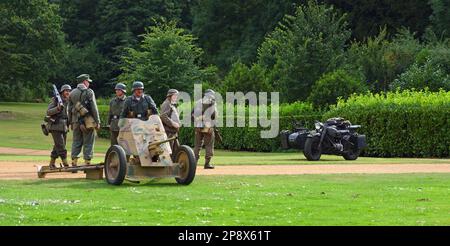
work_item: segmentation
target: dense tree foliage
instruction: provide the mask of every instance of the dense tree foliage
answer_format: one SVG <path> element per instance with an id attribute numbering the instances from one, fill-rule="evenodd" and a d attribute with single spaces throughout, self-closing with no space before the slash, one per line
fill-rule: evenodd
<path id="1" fill-rule="evenodd" d="M 308 99 L 314 106 L 319 107 L 325 107 L 336 104 L 338 98 L 347 99 L 351 95 L 355 93 L 362 93 L 367 91 L 368 87 L 362 82 L 360 78 L 349 73 L 342 69 L 338 69 L 338 70 L 325 74 L 313 85 L 312 90 Z"/>
<path id="2" fill-rule="evenodd" d="M 400 74 L 394 82 L 390 86 L 392 90 L 401 89 L 416 89 L 418 90 L 426 88 L 432 91 L 439 91 L 439 89 L 450 90 L 450 42 L 444 42 L 442 43 L 436 43 L 430 44 L 423 48 L 417 55 L 415 61 L 404 73 Z"/>
<path id="3" fill-rule="evenodd" d="M 240 62 L 236 62 L 232 67 L 230 71 L 224 79 L 222 87 L 219 90 L 222 92 L 241 92 L 246 93 L 251 91 L 256 92 L 262 91 L 266 92 L 274 90 L 273 89 L 270 84 L 266 75 L 266 70 L 262 66 L 258 64 L 254 64 L 250 67 Z"/>
<path id="4" fill-rule="evenodd" d="M 77 53 L 77 60 L 82 56 L 87 57 L 89 54 L 101 59 L 96 60 L 96 65 L 92 67 L 96 69 L 102 69 L 90 73 L 101 76 L 96 78 L 96 85 L 100 90 L 100 95 L 108 95 L 110 86 L 121 73 L 120 64 L 121 56 L 125 54 L 124 52 L 126 48 L 134 48 L 140 43 L 140 35 L 144 33 L 146 28 L 155 25 L 156 22 L 163 19 L 170 20 L 180 20 L 189 21 L 190 17 L 188 9 L 189 5 L 189 0 L 137 0 L 54 0 L 52 1 L 61 4 L 60 13 L 64 20 L 63 30 L 66 34 L 66 38 L 69 43 L 75 46 L 72 50 L 78 48 Z M 86 73 L 93 69 L 87 69 L 78 73 Z M 61 70 L 70 70 L 73 68 L 69 67 Z M 93 42 L 95 45 L 95 51 L 91 45 Z M 91 47 L 85 48 L 86 44 Z M 190 26 L 187 22 L 185 26 Z M 76 67 L 81 68 L 84 66 L 77 66 Z"/>
<path id="5" fill-rule="evenodd" d="M 178 20 L 182 10 L 178 3 L 180 1 L 172 0 L 154 0 L 150 1 L 146 0 L 100 0 L 97 13 L 97 40 L 102 52 L 114 58 L 120 58 L 122 48 L 131 47 L 138 43 L 138 36 L 144 33 L 146 27 L 153 26 L 158 21 L 162 19 L 173 20 Z"/>
<path id="6" fill-rule="evenodd" d="M 444 37 L 450 37 L 450 1 L 446 0 L 430 0 L 431 8 L 433 9 L 433 13 L 430 17 L 431 22 L 433 31 L 438 35 Z"/>
<path id="7" fill-rule="evenodd" d="M 60 7 L 59 10 L 60 15 L 64 18 L 63 29 L 66 35 L 66 39 L 72 44 L 79 46 L 83 46 L 87 44 L 93 40 L 97 35 L 98 18 L 97 13 L 98 5 L 100 0 L 53 0 L 53 2 L 58 3 Z"/>
<path id="8" fill-rule="evenodd" d="M 23 0 L 19 1 L 1 1 L 0 12 L 0 100 L 31 100 L 48 96 L 49 83 L 76 85 L 73 78 L 82 73 L 90 73 L 94 80 L 93 87 L 99 97 L 111 96 L 113 85 L 120 79 L 132 79 L 129 66 L 133 62 L 143 69 L 157 66 L 151 60 L 131 56 L 133 50 L 139 53 L 144 50 L 142 41 L 149 36 L 145 32 L 160 22 L 169 23 L 184 35 L 192 35 L 187 49 L 193 52 L 193 65 L 182 73 L 194 75 L 201 71 L 202 76 L 197 76 L 197 80 L 217 90 L 250 91 L 276 90 L 281 92 L 281 100 L 289 102 L 308 99 L 314 84 L 325 75 L 340 69 L 353 78 L 357 78 L 375 92 L 391 90 L 395 88 L 445 88 L 450 71 L 449 49 L 450 25 L 449 0 L 414 0 L 408 1 L 376 0 L 231 0 L 227 1 L 209 0 Z M 185 78 L 176 71 L 167 73 L 146 74 L 157 77 L 150 81 L 166 81 L 169 86 L 180 86 L 183 90 L 188 83 L 174 81 Z M 171 51 L 172 47 L 166 47 L 169 59 L 182 60 L 187 59 L 179 52 Z M 153 39 L 170 40 L 170 32 L 158 32 L 159 37 Z M 19 88 L 24 89 L 19 97 L 8 92 Z M 167 58 L 156 57 L 161 64 L 169 64 Z M 161 83 L 159 90 L 164 90 Z M 215 66 L 219 69 L 208 69 Z"/>
<path id="9" fill-rule="evenodd" d="M 386 27 L 388 36 L 395 34 L 398 28 L 403 27 L 407 27 L 413 32 L 415 32 L 421 35 L 429 24 L 429 17 L 432 13 L 432 11 L 427 0 L 410 0 L 406 1 L 390 0 L 325 0 L 324 2 L 334 5 L 337 8 L 348 14 L 350 26 L 352 30 L 352 37 L 353 37 L 360 41 L 368 37 L 376 36 L 382 27 Z M 448 1 L 446 0 L 435 0 L 438 1 Z"/>
<path id="10" fill-rule="evenodd" d="M 382 29 L 376 37 L 369 37 L 366 41 L 353 43 L 347 54 L 347 65 L 351 71 L 360 71 L 365 77 L 366 81 L 372 90 L 377 91 L 384 91 L 388 90 L 390 84 L 397 76 L 405 71 L 414 61 L 422 46 L 410 31 L 405 29 L 401 30 L 391 41 L 385 38 L 387 34 L 386 29 Z"/>
<path id="11" fill-rule="evenodd" d="M 298 7 L 294 16 L 287 15 L 279 25 L 266 39 L 259 50 L 258 58 L 258 62 L 268 70 L 269 78 L 274 88 L 278 88 L 283 96 L 282 100 L 290 102 L 307 98 L 313 84 L 322 74 L 333 70 L 342 62 L 345 45 L 349 38 L 350 34 L 344 15 L 339 15 L 332 6 L 323 5 L 310 1 L 309 4 Z"/>
<path id="12" fill-rule="evenodd" d="M 91 86 L 99 95 L 110 95 L 113 91 L 113 87 L 112 82 L 106 83 L 101 79 L 109 76 L 108 68 L 110 67 L 109 62 L 102 54 L 97 51 L 97 45 L 92 41 L 86 44 L 82 47 L 78 47 L 70 44 L 65 45 L 63 49 L 62 56 L 54 70 L 55 74 L 51 77 L 49 81 L 59 86 L 63 84 L 70 84 L 75 85 L 75 78 L 82 73 L 88 73 L 94 81 Z"/>
<path id="13" fill-rule="evenodd" d="M 227 1 L 217 0 L 198 0 L 192 9 L 193 15 L 193 23 L 192 30 L 195 35 L 199 37 L 199 44 L 206 51 L 205 62 L 214 64 L 224 70 L 228 70 L 235 61 L 239 60 L 246 65 L 255 60 L 257 53 L 257 49 L 262 42 L 266 34 L 271 31 L 286 13 L 292 14 L 295 9 L 296 2 L 303 2 L 305 1 L 251 0 L 244 1 L 238 0 L 231 0 Z"/>
<path id="14" fill-rule="evenodd" d="M 159 24 L 148 29 L 148 33 L 143 35 L 143 40 L 137 49 L 129 48 L 123 59 L 124 64 L 122 68 L 124 72 L 120 77 L 120 81 L 131 83 L 132 81 L 137 80 L 142 81 L 157 102 L 162 102 L 168 90 L 172 88 L 188 92 L 192 91 L 195 83 L 201 83 L 208 75 L 211 69 L 201 69 L 198 64 L 198 60 L 202 53 L 202 50 L 194 45 L 194 37 L 186 32 L 182 29 L 176 27 L 174 22 Z"/>
<path id="15" fill-rule="evenodd" d="M 48 94 L 46 90 L 47 80 L 54 72 L 54 68 L 57 63 L 62 51 L 63 41 L 63 33 L 61 30 L 62 21 L 57 12 L 57 6 L 49 3 L 45 0 L 31 0 L 27 1 L 0 1 L 0 8 L 0 100 L 16 101 L 27 100 L 32 100 Z"/>

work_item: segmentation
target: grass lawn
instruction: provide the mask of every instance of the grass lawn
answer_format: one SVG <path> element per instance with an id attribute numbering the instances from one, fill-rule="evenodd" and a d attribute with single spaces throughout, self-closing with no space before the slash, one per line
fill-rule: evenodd
<path id="1" fill-rule="evenodd" d="M 139 185 L 127 182 L 118 187 L 108 185 L 103 181 L 88 181 L 83 179 L 0 181 L 0 225 L 450 225 L 450 173 L 448 174 L 432 174 L 324 175 L 242 176 L 198 176 L 190 186 L 179 186 L 171 179 L 155 180 Z M 48 150 L 52 147 L 52 138 L 43 136 L 40 130 L 40 126 L 47 104 L 0 103 L 0 143 L 0 147 L 9 147 Z M 213 162 L 218 165 L 251 164 L 372 164 L 395 163 L 450 163 L 448 159 L 364 158 L 351 162 L 337 156 L 324 156 L 321 162 L 307 162 L 300 152 L 270 153 L 235 152 L 217 150 Z M 0 154 L 0 161 L 20 161 L 38 164 L 48 161 L 48 156 Z M 96 139 L 95 153 L 104 153 L 110 144 L 107 139 Z M 101 162 L 104 157 L 96 156 L 93 162 Z M 69 133 L 69 143 L 71 143 L 71 133 Z M 1 113 L 8 110 L 13 113 Z M 203 165 L 203 158 L 199 164 Z"/>
<path id="2" fill-rule="evenodd" d="M 290 176 L 200 176 L 189 186 L 179 186 L 172 180 L 161 180 L 139 185 L 127 183 L 119 187 L 108 186 L 104 181 L 68 180 L 7 181 L 0 182 L 0 225 L 450 225 L 450 174 L 414 174 L 412 175 L 312 175 Z"/>
<path id="3" fill-rule="evenodd" d="M 0 112 L 8 111 L 12 113 L 12 118 L 0 119 L 0 147 L 28 148 L 31 149 L 45 150 L 50 149 L 53 144 L 53 139 L 49 136 L 43 136 L 40 126 L 44 118 L 48 105 L 43 103 L 38 104 L 36 103 L 0 103 Z M 95 151 L 106 152 L 109 142 L 107 139 L 96 138 Z M 69 148 L 72 141 L 72 135 L 71 131 L 68 135 Z"/>

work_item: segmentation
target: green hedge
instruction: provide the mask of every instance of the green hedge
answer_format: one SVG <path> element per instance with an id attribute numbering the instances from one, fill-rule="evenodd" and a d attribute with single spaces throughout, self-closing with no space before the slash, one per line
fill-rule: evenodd
<path id="1" fill-rule="evenodd" d="M 232 150 L 242 150 L 264 152 L 276 151 L 280 149 L 280 141 L 279 137 L 271 139 L 260 139 L 260 132 L 265 129 L 260 127 L 255 128 L 243 127 L 242 128 L 236 127 L 231 128 L 221 127 L 220 130 L 223 140 L 223 144 L 216 144 L 217 148 Z M 311 104 L 298 102 L 296 103 L 280 105 L 280 110 L 279 114 L 280 118 L 280 131 L 284 129 L 292 129 L 294 121 L 308 127 L 312 127 L 315 120 L 320 120 L 322 117 L 322 112 L 313 110 Z M 194 131 L 193 127 L 182 127 L 179 134 L 180 143 L 192 146 L 194 145 Z M 104 107 L 100 107 L 100 116 L 102 120 L 103 124 L 107 124 L 108 106 Z M 109 138 L 109 132 L 105 130 L 99 130 L 99 137 Z M 224 116 L 224 125 L 227 119 Z M 223 116 L 227 115 L 224 111 Z"/>
<path id="2" fill-rule="evenodd" d="M 368 147 L 363 154 L 367 156 L 390 157 L 448 157 L 450 142 L 450 92 L 433 92 L 425 91 L 421 92 L 409 91 L 402 92 L 390 92 L 386 94 L 372 94 L 353 96 L 346 100 L 341 100 L 326 113 L 314 110 L 310 104 L 300 102 L 280 105 L 280 131 L 284 129 L 292 129 L 294 120 L 311 129 L 315 120 L 325 119 L 338 116 L 348 119 L 353 123 L 363 125 L 359 132 L 367 135 L 368 141 Z M 271 139 L 260 139 L 261 127 L 253 128 L 246 127 L 240 128 L 236 127 L 232 128 L 221 127 L 220 130 L 223 137 L 223 144 L 216 144 L 217 148 L 232 150 L 241 150 L 267 152 L 279 150 L 280 146 L 280 141 L 279 137 Z M 192 127 L 182 127 L 179 135 L 181 143 L 193 146 L 194 140 L 194 131 Z M 102 105 L 99 109 L 103 124 L 107 122 L 107 114 L 108 106 Z M 98 133 L 100 137 L 109 137 L 109 132 L 102 130 Z"/>
<path id="3" fill-rule="evenodd" d="M 402 92 L 390 92 L 386 94 L 371 94 L 354 96 L 345 101 L 342 100 L 328 112 L 324 114 L 323 119 L 339 116 L 349 119 L 352 123 L 362 125 L 360 132 L 367 135 L 368 139 L 368 146 L 364 154 L 368 156 L 391 157 L 449 157 L 450 135 L 450 92 L 442 91 L 433 93 L 428 91 L 404 91 Z"/>

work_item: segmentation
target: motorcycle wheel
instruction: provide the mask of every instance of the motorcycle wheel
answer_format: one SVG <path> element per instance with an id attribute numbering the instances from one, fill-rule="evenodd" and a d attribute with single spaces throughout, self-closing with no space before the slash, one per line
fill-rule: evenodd
<path id="1" fill-rule="evenodd" d="M 347 160 L 354 160 L 358 159 L 360 152 L 360 151 L 356 149 L 353 149 L 348 152 L 343 154 L 344 159 Z"/>
<path id="2" fill-rule="evenodd" d="M 321 154 L 321 149 L 319 148 L 320 138 L 321 137 L 314 137 L 310 138 L 307 138 L 304 149 L 304 156 L 310 161 L 316 161 L 320 160 Z"/>

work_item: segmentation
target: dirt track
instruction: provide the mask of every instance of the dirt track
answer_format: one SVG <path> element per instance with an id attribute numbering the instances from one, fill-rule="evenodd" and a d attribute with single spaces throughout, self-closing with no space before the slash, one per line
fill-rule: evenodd
<path id="1" fill-rule="evenodd" d="M 205 170 L 202 168 L 197 168 L 197 175 L 290 175 L 313 174 L 374 174 L 413 173 L 450 173 L 450 164 L 360 164 L 322 165 L 313 164 L 309 165 L 219 165 L 213 170 Z M 0 161 L 0 180 L 11 179 L 37 179 L 37 165 L 29 162 L 20 162 Z M 0 147 L 0 154 L 29 155 L 48 155 L 48 151 L 28 149 L 10 148 Z M 82 173 L 73 174 L 71 173 L 56 173 L 52 174 L 48 174 L 46 178 L 83 178 L 86 176 Z"/>
<path id="2" fill-rule="evenodd" d="M 409 173 L 450 173 L 450 164 L 380 164 L 374 165 L 360 164 L 354 165 L 257 165 L 244 165 L 218 166 L 213 170 L 205 170 L 201 168 L 197 168 L 197 175 L 290 175 L 313 174 L 380 174 Z M 0 161 L 0 180 L 13 179 L 37 179 L 36 169 L 38 168 L 34 164 L 25 162 L 8 162 Z M 68 173 L 56 173 L 52 174 L 48 174 L 46 178 L 85 178 L 83 173 L 74 174 Z"/>

